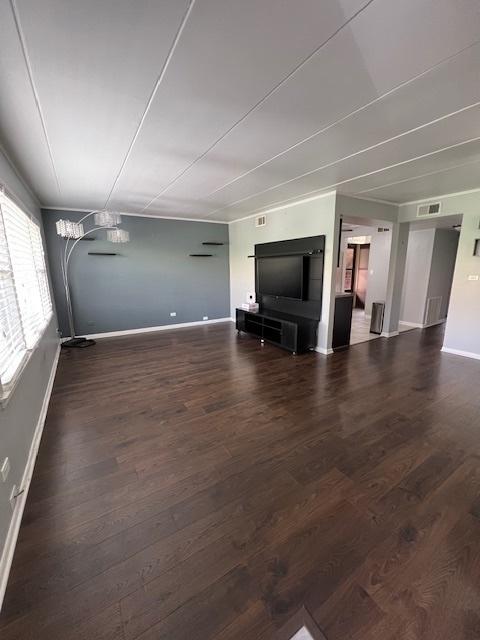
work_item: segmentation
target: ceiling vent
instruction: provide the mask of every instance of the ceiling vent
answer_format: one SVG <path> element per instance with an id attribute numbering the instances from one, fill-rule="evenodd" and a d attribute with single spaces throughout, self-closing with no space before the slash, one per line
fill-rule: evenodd
<path id="1" fill-rule="evenodd" d="M 255 218 L 255 226 L 257 227 L 261 227 L 266 226 L 266 215 L 262 215 Z"/>
<path id="2" fill-rule="evenodd" d="M 433 202 L 432 203 L 422 204 L 417 207 L 417 217 L 422 217 L 439 214 L 441 211 L 441 202 Z"/>

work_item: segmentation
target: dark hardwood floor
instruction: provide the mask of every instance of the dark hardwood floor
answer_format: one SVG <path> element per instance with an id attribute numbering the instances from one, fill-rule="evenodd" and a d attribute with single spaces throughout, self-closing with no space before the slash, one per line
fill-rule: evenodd
<path id="1" fill-rule="evenodd" d="M 378 339 L 327 358 L 315 353 L 297 357 L 236 333 L 232 323 L 99 341 L 91 350 L 62 352 L 47 421 L 24 516 L 0 623 L 1 640 L 150 640 L 268 640 L 304 605 L 330 640 L 472 640 L 480 637 L 480 362 L 440 353 L 442 329 L 416 330 L 388 340 Z"/>

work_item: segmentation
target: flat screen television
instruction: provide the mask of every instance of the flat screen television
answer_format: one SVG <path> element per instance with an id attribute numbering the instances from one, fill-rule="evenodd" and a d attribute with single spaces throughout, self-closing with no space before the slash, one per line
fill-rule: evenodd
<path id="1" fill-rule="evenodd" d="M 267 295 L 300 300 L 306 299 L 306 272 L 308 265 L 308 260 L 303 256 L 260 257 L 256 260 L 257 280 L 257 293 L 263 295 Z"/>

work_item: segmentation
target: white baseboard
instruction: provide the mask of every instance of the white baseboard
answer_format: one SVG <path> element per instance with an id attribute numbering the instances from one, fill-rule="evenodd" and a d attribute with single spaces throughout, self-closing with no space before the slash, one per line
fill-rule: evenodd
<path id="1" fill-rule="evenodd" d="M 331 348 L 326 348 L 316 346 L 315 351 L 322 354 L 323 355 L 330 355 L 334 353 L 333 349 Z"/>
<path id="2" fill-rule="evenodd" d="M 441 324 L 445 323 L 447 319 L 445 318 L 439 320 L 429 324 L 425 324 L 424 323 L 423 328 L 427 328 Z"/>
<path id="3" fill-rule="evenodd" d="M 445 347 L 442 347 L 441 351 L 448 354 L 454 355 L 480 360 L 480 354 L 461 350 L 453 349 Z"/>
<path id="4" fill-rule="evenodd" d="M 441 324 L 446 322 L 446 318 L 443 318 L 439 320 L 429 324 L 417 323 L 399 320 L 399 324 L 415 328 L 418 328 L 422 329 L 427 328 Z"/>
<path id="5" fill-rule="evenodd" d="M 60 345 L 58 345 L 52 366 L 41 409 L 30 448 L 24 472 L 19 490 L 24 490 L 17 498 L 10 523 L 0 561 L 0 611 L 2 606 L 15 549 L 23 513 L 42 435 L 57 368 L 60 351 Z"/>
<path id="6" fill-rule="evenodd" d="M 87 334 L 84 336 L 88 339 L 97 339 L 113 337 L 118 337 L 144 333 L 148 333 L 166 330 L 191 327 L 233 321 L 229 316 L 224 318 L 214 319 L 199 321 L 172 324 L 141 328 L 140 328 L 91 334 Z M 69 336 L 62 338 L 62 341 L 68 340 Z"/>
<path id="7" fill-rule="evenodd" d="M 395 331 L 391 332 L 383 332 L 381 333 L 381 337 L 389 338 L 394 337 L 399 335 L 399 331 Z"/>

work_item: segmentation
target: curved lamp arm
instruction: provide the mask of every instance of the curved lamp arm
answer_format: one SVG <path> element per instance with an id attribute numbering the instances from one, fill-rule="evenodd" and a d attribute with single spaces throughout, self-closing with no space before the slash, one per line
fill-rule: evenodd
<path id="1" fill-rule="evenodd" d="M 67 305 L 67 311 L 70 330 L 71 338 L 75 338 L 75 331 L 73 313 L 72 302 L 70 293 L 70 289 L 68 277 L 68 268 L 72 253 L 79 241 L 80 241 L 88 235 L 93 232 L 101 230 L 116 229 L 116 226 L 111 226 L 107 227 L 103 226 L 97 226 L 87 231 L 80 237 L 74 240 L 72 245 L 69 247 L 69 242 L 70 238 L 67 237 L 61 263 L 62 277 L 64 286 Z M 92 211 L 85 215 L 79 222 L 80 223 L 99 211 Z"/>
<path id="2" fill-rule="evenodd" d="M 112 230 L 117 228 L 116 226 L 106 227 L 102 226 L 98 226 L 91 229 L 87 231 L 79 238 L 75 239 L 68 253 L 65 254 L 65 264 L 67 268 L 73 251 L 75 247 L 78 243 L 80 241 L 84 238 L 91 233 L 99 230 L 108 229 Z"/>

